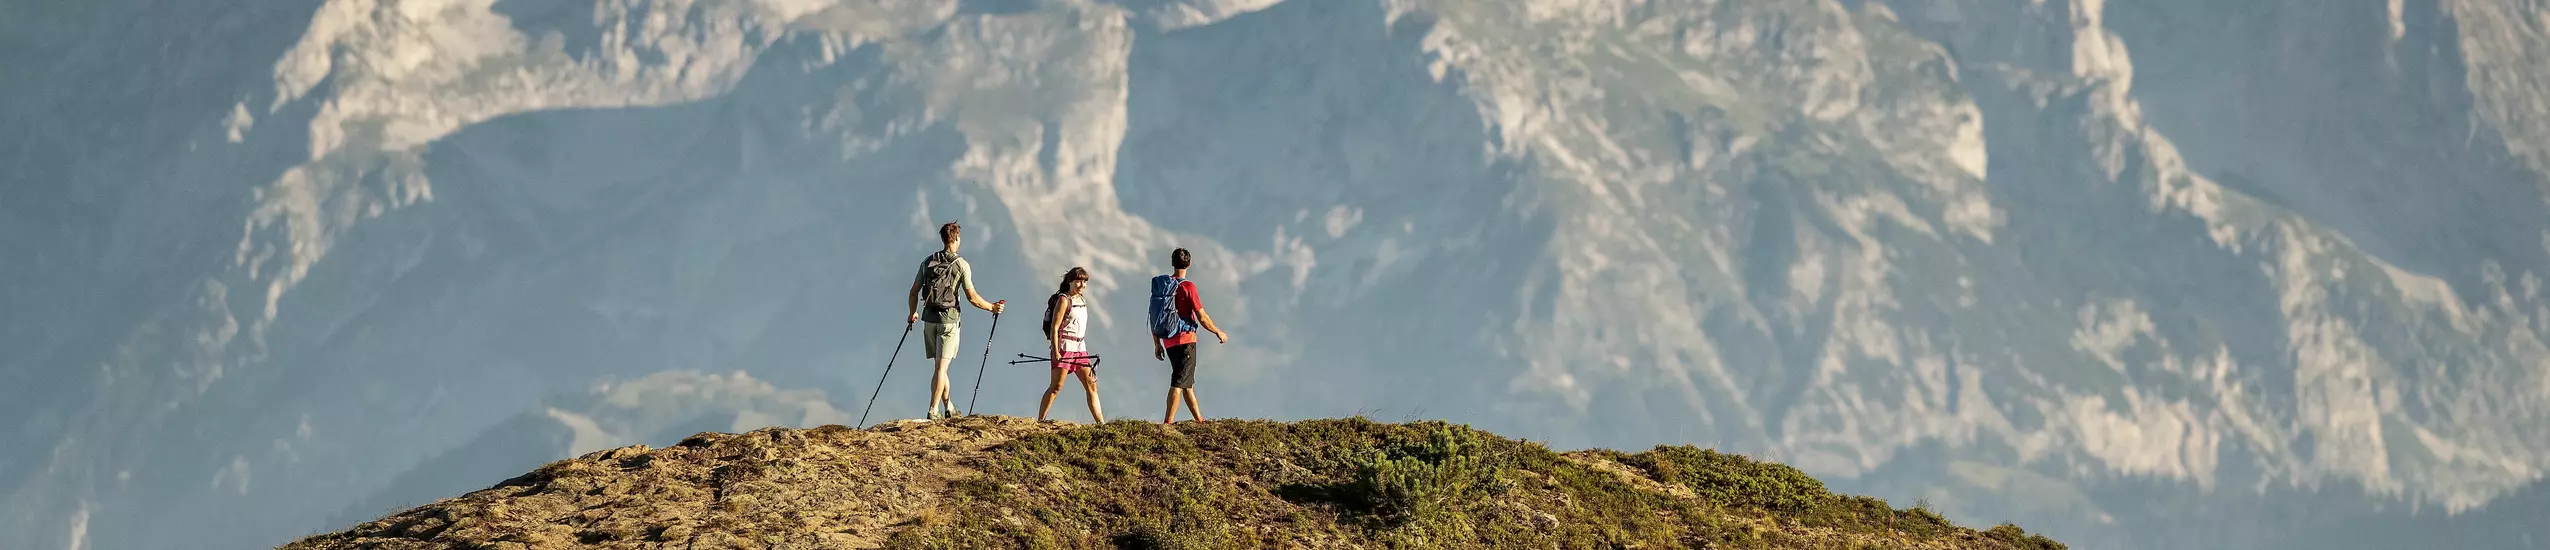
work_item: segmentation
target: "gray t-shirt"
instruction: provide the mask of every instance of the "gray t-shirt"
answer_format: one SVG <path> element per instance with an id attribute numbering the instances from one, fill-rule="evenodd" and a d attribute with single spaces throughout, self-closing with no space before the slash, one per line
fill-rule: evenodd
<path id="1" fill-rule="evenodd" d="M 945 324 L 958 324 L 961 320 L 961 312 L 965 304 L 970 303 L 969 297 L 977 294 L 972 283 L 970 265 L 965 259 L 959 257 L 955 259 L 958 294 L 955 307 L 951 308 L 943 320 L 941 312 L 926 302 L 926 294 L 930 277 L 929 261 L 926 257 L 917 270 L 914 279 L 914 284 L 921 288 L 923 302 L 920 306 L 920 317 L 923 322 Z"/>

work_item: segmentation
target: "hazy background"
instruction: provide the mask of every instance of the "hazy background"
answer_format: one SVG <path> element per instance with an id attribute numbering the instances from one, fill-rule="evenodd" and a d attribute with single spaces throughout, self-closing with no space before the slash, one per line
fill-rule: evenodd
<path id="1" fill-rule="evenodd" d="M 2080 548 L 2550 548 L 2550 296 L 2550 2 L 2514 0 L 0 0 L 0 547 L 46 549 L 261 548 L 468 491 L 576 453 L 717 431 L 854 422 L 902 328 L 902 295 L 939 222 L 962 219 L 981 291 L 1013 303 L 981 388 L 983 413 L 1030 415 L 1045 375 L 1000 361 L 1038 348 L 1038 303 L 1073 265 L 1091 270 L 1108 413 L 1133 420 L 1159 415 L 1166 368 L 1143 354 L 1141 282 L 1186 246 L 1207 305 L 1234 340 L 1204 348 L 1198 392 L 1211 417 L 1449 419 L 1564 448 L 1699 444 L 1788 462 L 1846 491 L 1932 506 L 1971 526 L 2014 521 Z M 870 421 L 920 415 L 927 361 L 907 343 Z M 969 311 L 954 382 L 970 391 L 991 317 Z M 1081 419 L 1076 391 L 1056 411 Z"/>

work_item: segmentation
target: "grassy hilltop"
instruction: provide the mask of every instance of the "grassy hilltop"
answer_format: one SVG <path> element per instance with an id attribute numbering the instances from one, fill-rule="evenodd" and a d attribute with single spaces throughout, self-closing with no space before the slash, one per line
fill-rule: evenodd
<path id="1" fill-rule="evenodd" d="M 1226 420 L 1164 426 L 1135 420 L 1084 426 L 1001 417 L 973 417 L 932 423 L 894 423 L 858 431 L 840 426 L 697 435 L 662 450 L 633 445 L 560 461 L 492 487 L 285 545 L 285 550 L 493 548 L 1602 548 L 2061 549 L 2063 545 L 2008 525 L 1980 531 L 1957 526 L 1922 508 L 1898 509 L 1876 499 L 1830 493 L 1819 481 L 1787 466 L 1684 446 L 1665 446 L 1633 454 L 1599 449 L 1564 453 L 1439 421 L 1394 424 L 1355 419 L 1284 422 Z"/>

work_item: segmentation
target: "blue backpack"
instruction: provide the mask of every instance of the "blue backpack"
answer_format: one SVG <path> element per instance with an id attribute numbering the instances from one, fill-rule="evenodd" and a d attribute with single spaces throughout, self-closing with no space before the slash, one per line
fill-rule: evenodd
<path id="1" fill-rule="evenodd" d="M 1192 331 L 1197 327 L 1177 312 L 1175 296 L 1178 288 L 1184 280 L 1170 275 L 1159 275 L 1152 278 L 1149 306 L 1149 324 L 1153 337 L 1161 339 L 1167 339 Z"/>

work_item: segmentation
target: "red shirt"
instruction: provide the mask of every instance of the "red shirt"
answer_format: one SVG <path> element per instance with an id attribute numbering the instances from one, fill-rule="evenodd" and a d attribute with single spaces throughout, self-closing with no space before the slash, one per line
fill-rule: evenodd
<path id="1" fill-rule="evenodd" d="M 1202 309 L 1195 285 L 1190 281 L 1180 281 L 1177 294 L 1174 299 L 1176 308 L 1183 317 L 1200 325 L 1200 315 Z M 1162 347 L 1170 347 L 1198 342 L 1198 334 L 1201 330 L 1200 326 L 1198 330 L 1182 333 L 1162 341 Z"/>

